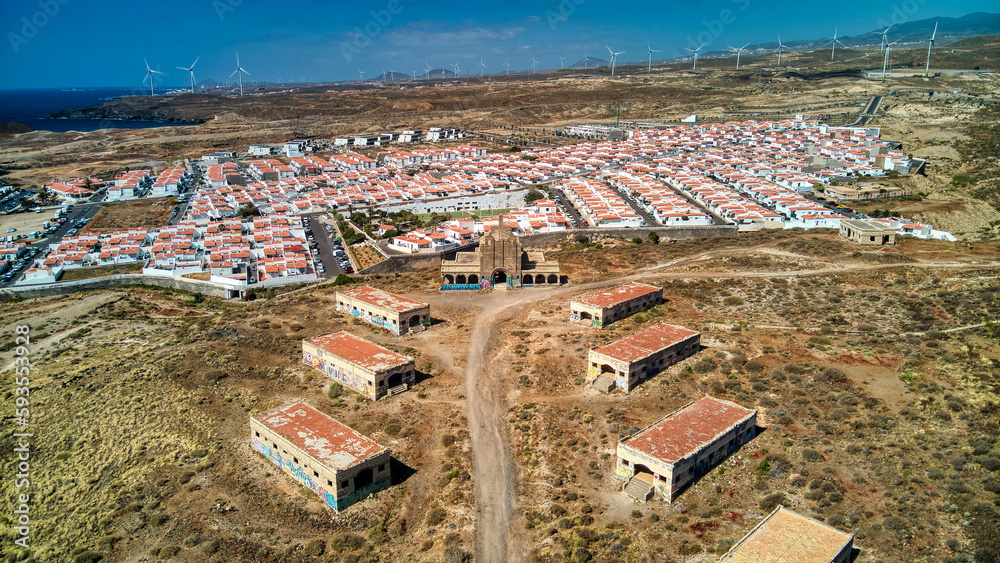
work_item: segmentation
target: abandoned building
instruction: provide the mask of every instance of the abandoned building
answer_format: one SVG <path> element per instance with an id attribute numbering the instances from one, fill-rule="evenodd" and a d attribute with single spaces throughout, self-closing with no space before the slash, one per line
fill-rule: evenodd
<path id="1" fill-rule="evenodd" d="M 374 400 L 404 392 L 415 380 L 414 360 L 409 357 L 399 354 L 342 331 L 302 341 L 303 362 L 325 373 L 337 383 Z"/>
<path id="2" fill-rule="evenodd" d="M 422 330 L 430 325 L 430 304 L 415 301 L 377 289 L 366 286 L 336 293 L 337 311 L 352 315 L 372 324 L 382 327 L 398 335 Z"/>
<path id="3" fill-rule="evenodd" d="M 597 327 L 602 327 L 662 303 L 662 288 L 637 282 L 632 282 L 588 296 L 571 301 L 570 306 L 571 320 L 584 322 Z"/>
<path id="4" fill-rule="evenodd" d="M 253 449 L 293 476 L 298 482 L 311 489 L 333 509 L 339 511 L 390 485 L 390 451 L 368 438 L 307 404 L 299 402 L 250 417 L 251 441 Z"/>
<path id="5" fill-rule="evenodd" d="M 736 451 L 756 434 L 756 411 L 745 408 L 735 403 L 707 396 L 684 406 L 630 437 L 620 440 L 617 449 L 616 477 L 625 483 L 623 490 L 632 497 L 645 503 L 656 494 L 668 501 L 674 500 L 681 490 L 707 472 L 715 465 Z"/>
<path id="6" fill-rule="evenodd" d="M 560 274 L 558 261 L 546 261 L 543 252 L 524 251 L 519 237 L 513 234 L 511 227 L 506 225 L 494 225 L 487 234 L 483 236 L 477 249 L 470 252 L 458 252 L 453 260 L 443 259 L 441 267 L 442 289 L 468 289 L 476 287 L 512 287 L 542 285 L 556 285 L 567 282 Z"/>
<path id="7" fill-rule="evenodd" d="M 779 505 L 774 511 L 763 520 L 720 559 L 718 563 L 782 563 L 792 561 L 806 563 L 848 563 L 852 557 L 854 535 L 839 530 L 815 519 L 804 516 Z"/>
<path id="8" fill-rule="evenodd" d="M 894 228 L 890 226 L 877 221 L 869 221 L 853 219 L 842 219 L 840 223 L 840 236 L 860 245 L 873 246 L 894 245 L 896 232 Z"/>
<path id="9" fill-rule="evenodd" d="M 601 347 L 590 350 L 588 358 L 588 376 L 594 386 L 604 392 L 609 392 L 616 387 L 629 392 L 640 382 L 650 378 L 672 365 L 690 356 L 697 351 L 700 343 L 700 333 L 683 327 L 661 323 Z"/>

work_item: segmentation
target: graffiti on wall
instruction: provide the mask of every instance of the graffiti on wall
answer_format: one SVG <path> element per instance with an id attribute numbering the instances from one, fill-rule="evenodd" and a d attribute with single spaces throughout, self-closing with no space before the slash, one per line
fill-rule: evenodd
<path id="1" fill-rule="evenodd" d="M 273 462 L 276 466 L 289 473 L 299 482 L 315 492 L 323 501 L 336 510 L 338 510 L 338 505 L 336 497 L 325 489 L 320 483 L 316 483 L 308 474 L 290 460 L 286 460 L 278 453 L 277 449 L 272 448 L 262 441 L 254 437 L 251 437 L 252 447 L 256 451 Z"/>

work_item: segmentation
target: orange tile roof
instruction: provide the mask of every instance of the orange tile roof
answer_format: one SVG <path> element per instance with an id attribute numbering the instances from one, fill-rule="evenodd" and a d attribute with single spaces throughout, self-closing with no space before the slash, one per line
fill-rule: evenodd
<path id="1" fill-rule="evenodd" d="M 393 352 L 375 344 L 354 336 L 344 331 L 338 332 L 313 338 L 305 341 L 327 352 L 366 369 L 376 372 L 393 368 L 412 362 L 412 358 Z"/>
<path id="2" fill-rule="evenodd" d="M 640 359 L 697 335 L 701 333 L 683 327 L 664 323 L 660 323 L 599 348 L 594 349 L 593 351 L 618 360 L 630 362 Z"/>
<path id="3" fill-rule="evenodd" d="M 591 306 L 604 308 L 609 307 L 640 297 L 656 292 L 662 292 L 661 288 L 650 285 L 637 282 L 632 282 L 599 293 L 575 300 L 576 302 Z"/>
<path id="4" fill-rule="evenodd" d="M 792 561 L 804 563 L 827 563 L 834 560 L 853 540 L 853 536 L 816 520 L 779 506 L 768 517 L 763 520 L 725 555 L 720 559 L 720 563 L 763 563 Z"/>
<path id="5" fill-rule="evenodd" d="M 428 306 L 428 304 L 415 301 L 377 289 L 366 286 L 345 291 L 338 293 L 381 308 L 390 310 L 398 313 L 402 313 Z"/>
<path id="6" fill-rule="evenodd" d="M 745 408 L 735 403 L 718 399 L 710 396 L 706 396 L 675 411 L 632 437 L 625 439 L 622 443 L 665 463 L 672 464 L 687 456 L 739 423 L 754 415 L 756 411 Z"/>
<path id="7" fill-rule="evenodd" d="M 349 468 L 364 460 L 388 450 L 387 449 L 347 426 L 304 403 L 296 403 L 291 405 L 253 416 L 256 421 L 269 428 L 321 463 L 332 469 L 341 470 Z"/>

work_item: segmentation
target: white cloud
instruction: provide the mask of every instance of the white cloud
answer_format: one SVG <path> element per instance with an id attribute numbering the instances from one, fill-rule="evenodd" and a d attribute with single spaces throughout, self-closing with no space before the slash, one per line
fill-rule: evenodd
<path id="1" fill-rule="evenodd" d="M 509 27 L 497 29 L 492 29 L 481 27 L 463 27 L 456 29 L 438 30 L 428 29 L 439 24 L 429 25 L 425 24 L 413 24 L 385 34 L 386 40 L 398 45 L 425 47 L 429 45 L 458 45 L 510 40 L 524 33 L 525 29 L 521 27 Z"/>

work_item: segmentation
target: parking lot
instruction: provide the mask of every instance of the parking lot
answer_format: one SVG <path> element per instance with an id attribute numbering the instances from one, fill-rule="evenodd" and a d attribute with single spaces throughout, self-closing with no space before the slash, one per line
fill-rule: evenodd
<path id="1" fill-rule="evenodd" d="M 338 240 L 331 240 L 331 236 L 336 239 L 336 234 L 331 234 L 326 228 L 333 229 L 320 221 L 321 214 L 303 215 L 303 223 L 312 253 L 319 258 L 319 275 L 328 278 L 333 278 L 342 273 L 353 273 L 342 246 L 342 242 Z"/>
<path id="2" fill-rule="evenodd" d="M 30 212 L 7 215 L 0 216 L 0 236 L 5 237 L 23 235 L 25 239 L 31 233 L 37 231 L 44 231 L 43 223 L 54 219 L 57 210 L 48 210 L 38 213 Z"/>

